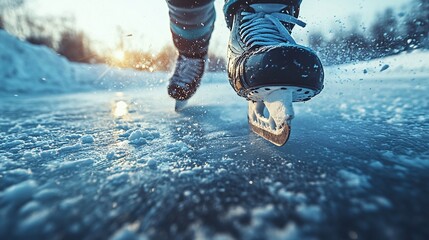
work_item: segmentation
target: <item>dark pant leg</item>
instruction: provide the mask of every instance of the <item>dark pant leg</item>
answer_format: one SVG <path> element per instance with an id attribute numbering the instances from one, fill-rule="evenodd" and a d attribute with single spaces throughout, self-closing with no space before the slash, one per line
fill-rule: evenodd
<path id="1" fill-rule="evenodd" d="M 190 57 L 199 58 L 203 57 L 207 54 L 209 43 L 214 27 L 214 22 L 216 16 L 214 6 L 214 0 L 200 0 L 196 1 L 188 0 L 167 0 L 170 18 L 170 27 L 172 34 L 174 43 L 180 54 Z"/>

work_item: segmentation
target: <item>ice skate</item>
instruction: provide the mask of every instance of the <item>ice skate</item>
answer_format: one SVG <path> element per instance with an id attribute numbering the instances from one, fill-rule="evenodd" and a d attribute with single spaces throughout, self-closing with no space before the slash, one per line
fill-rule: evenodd
<path id="1" fill-rule="evenodd" d="M 311 49 L 297 44 L 290 34 L 294 25 L 304 27 L 305 23 L 297 19 L 299 6 L 266 3 L 236 6 L 233 20 L 230 26 L 231 33 L 228 51 L 228 75 L 232 86 L 238 95 L 249 100 L 248 115 L 249 124 L 252 131 L 278 146 L 285 144 L 290 137 L 291 121 L 294 117 L 293 102 L 307 101 L 322 91 L 323 87 L 323 68 L 319 58 Z"/>
<path id="2" fill-rule="evenodd" d="M 168 94 L 176 100 L 175 110 L 180 111 L 186 106 L 187 100 L 193 96 L 200 84 L 204 71 L 208 50 L 210 38 L 214 28 L 215 14 L 214 5 L 213 1 L 168 1 L 170 21 L 170 27 L 174 44 L 179 53 L 174 73 L 169 82 L 168 90 Z"/>
<path id="3" fill-rule="evenodd" d="M 188 100 L 196 91 L 199 86 L 204 72 L 205 62 L 205 58 L 189 58 L 182 55 L 179 55 L 176 63 L 176 67 L 173 76 L 169 79 L 168 94 L 176 100 L 175 110 L 178 111 L 182 110 L 185 106 Z"/>

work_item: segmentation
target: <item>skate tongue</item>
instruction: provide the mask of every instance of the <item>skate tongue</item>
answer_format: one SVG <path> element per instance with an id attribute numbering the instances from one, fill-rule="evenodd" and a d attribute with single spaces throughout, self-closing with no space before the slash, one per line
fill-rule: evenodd
<path id="1" fill-rule="evenodd" d="M 279 12 L 286 7 L 287 7 L 287 5 L 274 3 L 267 3 L 265 4 L 251 4 L 250 7 L 254 9 L 256 13 L 260 12 L 267 13 L 274 13 Z"/>

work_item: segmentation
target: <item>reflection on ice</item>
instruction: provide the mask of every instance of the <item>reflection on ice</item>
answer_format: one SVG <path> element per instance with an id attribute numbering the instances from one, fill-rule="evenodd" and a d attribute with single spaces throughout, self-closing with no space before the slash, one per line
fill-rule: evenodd
<path id="1" fill-rule="evenodd" d="M 116 102 L 113 107 L 113 114 L 115 117 L 116 118 L 122 118 L 127 115 L 128 115 L 128 104 L 124 101 L 121 100 Z"/>

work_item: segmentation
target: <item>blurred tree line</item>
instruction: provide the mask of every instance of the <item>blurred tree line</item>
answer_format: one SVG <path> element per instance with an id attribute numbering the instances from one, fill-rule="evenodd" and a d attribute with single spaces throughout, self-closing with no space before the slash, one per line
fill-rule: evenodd
<path id="1" fill-rule="evenodd" d="M 25 7 L 25 0 L 0 0 L 0 29 L 3 29 L 33 44 L 47 46 L 71 61 L 83 63 L 105 63 L 116 67 L 127 68 L 132 68 L 143 71 L 170 71 L 174 66 L 177 55 L 176 49 L 172 45 L 168 45 L 161 49 L 160 53 L 154 54 L 149 52 L 125 50 L 123 42 L 123 31 L 118 31 L 118 45 L 117 49 L 100 53 L 94 50 L 93 44 L 88 36 L 82 31 L 77 29 L 73 16 L 65 16 L 60 18 L 50 17 L 42 17 L 33 15 L 30 10 Z M 209 71 L 225 71 L 226 62 L 223 58 L 210 54 L 208 68 Z M 114 55 L 120 50 L 121 58 Z"/>
<path id="2" fill-rule="evenodd" d="M 326 65 L 331 65 L 377 58 L 397 54 L 406 51 L 410 51 L 416 49 L 429 49 L 429 0 L 414 0 L 401 12 L 396 12 L 390 8 L 379 14 L 376 19 L 368 29 L 358 27 L 356 23 L 352 23 L 351 30 L 346 31 L 339 29 L 336 31 L 331 39 L 326 38 L 322 33 L 318 32 L 312 33 L 309 38 L 309 45 L 318 52 Z"/>

